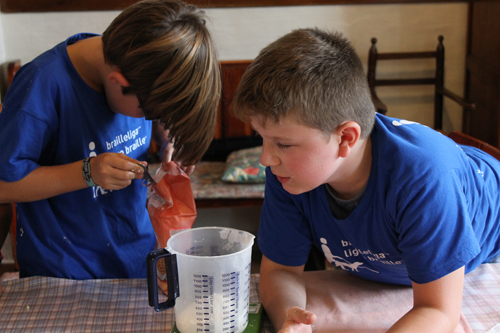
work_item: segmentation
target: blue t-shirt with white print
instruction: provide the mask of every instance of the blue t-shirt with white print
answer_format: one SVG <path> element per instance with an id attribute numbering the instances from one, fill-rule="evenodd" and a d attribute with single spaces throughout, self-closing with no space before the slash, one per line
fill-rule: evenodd
<path id="1" fill-rule="evenodd" d="M 369 179 L 363 196 L 358 205 L 347 218 L 341 220 L 334 217 L 330 209 L 325 184 L 300 195 L 289 194 L 268 168 L 264 203 L 258 235 L 259 248 L 266 257 L 279 264 L 293 266 L 303 265 L 307 260 L 311 246 L 315 246 L 322 250 L 327 260 L 336 266 L 366 279 L 387 283 L 410 285 L 412 281 L 419 283 L 427 283 L 440 278 L 463 266 L 467 274 L 481 263 L 488 262 L 500 253 L 500 162 L 476 148 L 458 145 L 443 135 L 421 124 L 390 118 L 377 113 L 375 126 L 371 135 L 373 159 Z"/>
<path id="2" fill-rule="evenodd" d="M 73 66 L 67 53 L 66 46 L 80 40 L 96 36 L 92 34 L 79 34 L 72 37 L 39 56 L 18 71 L 7 94 L 0 118 L 1 127 L 0 136 L 0 179 L 9 182 L 20 180 L 39 166 L 63 165 L 107 152 L 122 153 L 138 160 L 145 160 L 151 137 L 151 121 L 123 116 L 115 113 L 108 107 L 105 96 L 97 92 L 85 83 Z M 119 191 L 109 191 L 97 186 L 59 195 L 45 200 L 17 204 L 17 254 L 21 277 L 40 275 L 77 279 L 106 278 L 140 278 L 146 276 L 145 258 L 149 251 L 154 250 L 155 237 L 146 208 L 147 188 L 142 185 L 140 180 L 133 180 L 131 185 Z"/>

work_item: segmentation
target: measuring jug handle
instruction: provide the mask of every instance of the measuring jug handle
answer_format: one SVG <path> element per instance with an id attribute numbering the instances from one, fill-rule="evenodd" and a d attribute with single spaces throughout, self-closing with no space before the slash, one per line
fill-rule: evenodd
<path id="1" fill-rule="evenodd" d="M 171 253 L 165 249 L 153 250 L 148 254 L 146 259 L 147 263 L 147 274 L 148 290 L 149 306 L 154 307 L 157 312 L 174 307 L 176 298 L 180 296 L 178 278 L 176 255 Z M 158 296 L 157 269 L 157 261 L 161 258 L 165 258 L 166 277 L 168 290 L 167 301 L 160 303 Z"/>

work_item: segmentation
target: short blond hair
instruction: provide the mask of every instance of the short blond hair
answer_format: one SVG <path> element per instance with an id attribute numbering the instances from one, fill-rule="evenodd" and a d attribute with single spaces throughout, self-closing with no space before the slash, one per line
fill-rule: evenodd
<path id="1" fill-rule="evenodd" d="M 263 121 L 270 119 L 277 122 L 283 117 L 290 115 L 303 124 L 320 130 L 326 133 L 330 133 L 347 121 L 355 121 L 360 125 L 363 137 L 367 137 L 373 128 L 375 117 L 375 111 L 361 61 L 350 43 L 339 33 L 333 33 L 314 28 L 309 29 L 297 29 L 280 38 L 262 50 L 243 75 L 233 100 L 232 110 L 235 116 L 244 121 L 253 116 L 262 116 Z"/>
<path id="2" fill-rule="evenodd" d="M 111 23 L 102 36 L 104 57 L 107 63 L 117 66 L 131 84 L 123 92 L 137 94 L 142 101 L 142 106 L 147 119 L 158 120 L 170 133 L 171 138 L 175 139 L 174 145 L 175 149 L 174 158 L 186 165 L 197 163 L 205 152 L 214 136 L 217 110 L 221 86 L 220 70 L 215 48 L 206 24 L 205 13 L 194 6 L 175 0 L 143 0 L 127 8 Z"/>

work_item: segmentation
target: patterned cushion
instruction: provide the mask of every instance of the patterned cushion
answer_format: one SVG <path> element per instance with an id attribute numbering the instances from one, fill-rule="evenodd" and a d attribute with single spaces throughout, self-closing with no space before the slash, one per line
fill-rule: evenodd
<path id="1" fill-rule="evenodd" d="M 260 164 L 260 155 L 262 151 L 262 146 L 252 148 L 244 149 L 233 152 L 228 156 L 226 169 L 221 179 L 226 182 L 239 183 L 265 183 L 265 167 Z"/>

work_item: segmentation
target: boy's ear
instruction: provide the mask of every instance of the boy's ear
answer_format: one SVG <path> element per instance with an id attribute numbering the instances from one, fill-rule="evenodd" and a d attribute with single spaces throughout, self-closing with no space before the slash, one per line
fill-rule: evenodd
<path id="1" fill-rule="evenodd" d="M 346 158 L 350 153 L 352 148 L 359 139 L 361 134 L 361 129 L 358 123 L 352 121 L 348 121 L 340 126 L 337 130 L 337 134 L 340 136 L 339 151 L 339 157 Z"/>
<path id="2" fill-rule="evenodd" d="M 128 80 L 123 76 L 119 70 L 112 70 L 108 75 L 108 79 L 109 79 L 111 83 L 115 83 L 118 84 L 123 87 L 127 87 L 131 85 L 130 84 Z"/>

